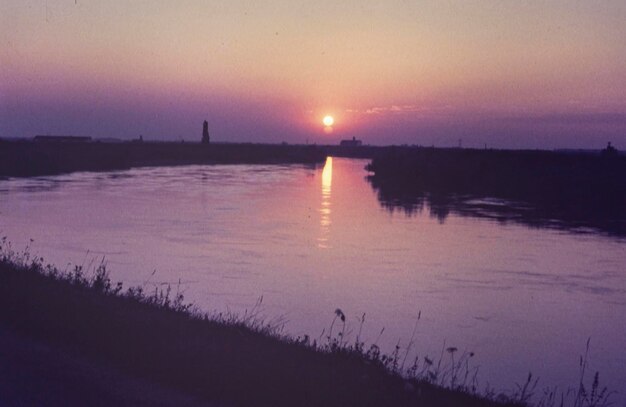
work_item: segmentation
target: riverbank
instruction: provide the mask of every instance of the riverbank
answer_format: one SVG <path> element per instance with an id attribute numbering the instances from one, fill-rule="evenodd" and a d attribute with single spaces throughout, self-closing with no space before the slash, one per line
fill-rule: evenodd
<path id="1" fill-rule="evenodd" d="M 256 144 L 237 144 L 215 143 L 211 144 L 172 142 L 122 142 L 116 143 L 94 142 L 47 142 L 26 140 L 14 141 L 0 141 L 0 177 L 15 177 L 53 175 L 78 171 L 101 171 L 122 170 L 135 167 L 207 164 L 290 164 L 294 163 L 309 164 L 323 163 L 327 152 L 315 146 Z"/>
<path id="2" fill-rule="evenodd" d="M 413 377 L 400 376 L 398 368 L 399 355 L 383 356 L 375 347 L 365 350 L 362 343 L 349 344 L 343 339 L 340 328 L 343 315 L 338 309 L 334 335 L 324 343 L 316 343 L 308 338 L 290 338 L 251 316 L 206 315 L 183 304 L 181 297 L 168 288 L 147 294 L 139 288 L 126 290 L 111 283 L 103 266 L 87 277 L 79 267 L 65 274 L 50 266 L 44 267 L 38 260 L 3 249 L 0 261 L 0 326 L 9 331 L 99 365 L 196 399 L 228 405 L 255 406 L 392 406 L 415 405 L 440 406 L 510 406 L 522 404 L 496 402 L 474 394 L 471 379 L 463 378 L 462 370 L 447 372 L 458 376 L 454 391 L 433 384 L 443 372 L 426 365 L 416 366 Z M 37 372 L 28 372 L 23 379 L 38 383 Z"/>
<path id="3" fill-rule="evenodd" d="M 368 168 L 373 174 L 370 178 L 371 185 L 378 191 L 379 202 L 391 209 L 397 208 L 410 212 L 426 203 L 434 214 L 444 220 L 449 212 L 470 216 L 485 216 L 504 221 L 510 220 L 532 226 L 543 226 L 576 229 L 592 228 L 613 235 L 626 236 L 626 156 L 610 151 L 599 153 L 572 153 L 549 151 L 478 150 L 466 149 L 392 148 L 374 158 Z M 484 198 L 504 200 L 508 202 L 486 202 Z"/>
<path id="4" fill-rule="evenodd" d="M 31 338 L 5 328 L 0 323 L 0 402 L 2 406 L 38 407 L 42 406 L 51 407 L 83 406 L 96 407 L 137 407 L 141 406 L 162 407 L 226 407 L 221 404 L 206 402 L 185 394 L 124 373 L 101 363 L 96 363 L 60 348 Z"/>

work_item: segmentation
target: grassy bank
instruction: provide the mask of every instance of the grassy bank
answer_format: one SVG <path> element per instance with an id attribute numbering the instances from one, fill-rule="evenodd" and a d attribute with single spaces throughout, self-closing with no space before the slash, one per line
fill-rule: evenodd
<path id="1" fill-rule="evenodd" d="M 24 254 L 18 255 L 4 248 L 0 260 L 0 324 L 4 327 L 127 373 L 204 399 L 220 401 L 228 405 L 259 406 L 395 406 L 415 405 L 436 406 L 488 406 L 523 405 L 510 400 L 498 402 L 473 394 L 472 381 L 463 367 L 465 362 L 457 353 L 456 368 L 444 370 L 431 361 L 424 360 L 404 369 L 405 375 L 401 376 L 402 352 L 386 357 L 374 346 L 367 349 L 357 340 L 348 344 L 342 337 L 343 314 L 338 309 L 334 320 L 335 333 L 322 343 L 315 343 L 306 338 L 292 338 L 280 335 L 271 327 L 250 317 L 210 316 L 193 310 L 182 302 L 182 298 L 168 290 L 147 294 L 138 288 L 125 289 L 111 283 L 103 265 L 87 278 L 79 267 L 65 274 Z M 441 380 L 447 380 L 449 389 L 436 385 Z M 448 354 L 454 358 L 455 349 L 449 349 Z"/>
<path id="2" fill-rule="evenodd" d="M 0 177 L 32 176 L 51 175 L 76 171 L 103 171 L 129 169 L 133 167 L 148 166 L 205 164 L 281 164 L 298 163 L 311 164 L 323 162 L 326 157 L 325 152 L 314 146 L 255 144 L 210 144 L 170 142 L 114 143 L 89 142 L 83 143 L 19 141 L 0 141 Z"/>

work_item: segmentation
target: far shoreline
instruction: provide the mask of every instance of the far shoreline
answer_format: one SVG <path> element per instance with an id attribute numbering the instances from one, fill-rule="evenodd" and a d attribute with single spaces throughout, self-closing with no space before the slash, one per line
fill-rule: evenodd
<path id="1" fill-rule="evenodd" d="M 0 139 L 0 178 L 58 175 L 81 171 L 98 172 L 104 171 L 127 170 L 133 168 L 152 166 L 205 165 L 226 164 L 323 164 L 327 156 L 374 160 L 391 154 L 421 152 L 429 154 L 435 152 L 442 157 L 455 156 L 462 152 L 466 154 L 478 154 L 491 159 L 511 154 L 529 159 L 539 156 L 545 159 L 557 159 L 564 157 L 584 159 L 601 154 L 602 150 L 570 150 L 494 149 L 462 148 L 409 145 L 367 145 L 349 146 L 322 144 L 303 144 L 239 143 L 220 142 L 202 143 L 198 141 L 166 141 L 120 140 L 113 142 L 98 139 L 86 141 L 79 137 L 76 141 L 39 141 L 29 138 Z M 620 158 L 626 157 L 623 153 L 618 153 Z"/>
<path id="2" fill-rule="evenodd" d="M 151 166 L 201 165 L 224 164 L 309 164 L 314 165 L 324 163 L 327 153 L 320 147 L 313 145 L 290 145 L 213 143 L 209 144 L 185 142 L 138 142 L 134 141 L 114 143 L 100 142 L 45 142 L 29 140 L 6 141 L 0 139 L 0 178 L 56 175 L 81 171 L 103 171 L 126 170 L 133 168 Z"/>

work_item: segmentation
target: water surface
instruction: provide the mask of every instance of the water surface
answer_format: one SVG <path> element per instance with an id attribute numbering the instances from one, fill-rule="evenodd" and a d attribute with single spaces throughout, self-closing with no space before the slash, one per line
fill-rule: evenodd
<path id="1" fill-rule="evenodd" d="M 358 327 L 358 319 L 366 312 L 364 338 L 388 350 L 409 340 L 421 310 L 414 346 L 420 354 L 438 356 L 444 344 L 475 352 L 481 386 L 488 383 L 500 390 L 524 381 L 529 371 L 541 377 L 541 384 L 565 386 L 577 384 L 579 354 L 583 353 L 587 338 L 591 337 L 590 365 L 612 389 L 620 390 L 626 380 L 626 253 L 624 240 L 592 233 L 579 234 L 450 213 L 443 218 L 426 207 L 409 214 L 382 206 L 366 178 L 365 161 L 333 158 L 323 167 L 246 165 L 164 167 L 105 173 L 77 173 L 59 176 L 0 181 L 0 230 L 18 250 L 30 243 L 31 251 L 65 269 L 67 262 L 89 266 L 105 258 L 114 279 L 151 288 L 168 283 L 183 291 L 187 299 L 207 310 L 242 312 L 263 297 L 262 316 L 284 320 L 286 332 L 319 338 L 330 325 L 335 308 L 343 309 L 354 332 Z"/>

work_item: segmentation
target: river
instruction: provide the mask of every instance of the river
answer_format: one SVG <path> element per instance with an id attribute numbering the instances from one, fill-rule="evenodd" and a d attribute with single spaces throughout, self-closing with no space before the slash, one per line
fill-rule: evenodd
<path id="1" fill-rule="evenodd" d="M 404 348 L 413 335 L 413 351 L 438 359 L 443 346 L 476 353 L 471 362 L 478 368 L 479 388 L 489 385 L 500 391 L 524 382 L 529 371 L 540 378 L 539 386 L 577 386 L 580 357 L 590 339 L 589 372 L 599 371 L 601 382 L 620 392 L 626 382 L 626 240 L 597 233 L 580 233 L 450 213 L 444 218 L 425 207 L 407 212 L 381 204 L 366 177 L 365 160 L 329 158 L 324 166 L 228 165 L 136 168 L 128 171 L 72 174 L 0 181 L 0 236 L 6 236 L 19 251 L 24 248 L 63 269 L 79 264 L 91 269 L 104 258 L 114 280 L 150 289 L 167 284 L 205 311 L 241 313 L 254 308 L 259 317 L 283 326 L 286 333 L 324 339 L 337 307 L 345 313 L 353 339 L 365 314 L 362 338 L 390 352 L 398 342 Z M 613 401 L 626 400 L 622 392 Z"/>

